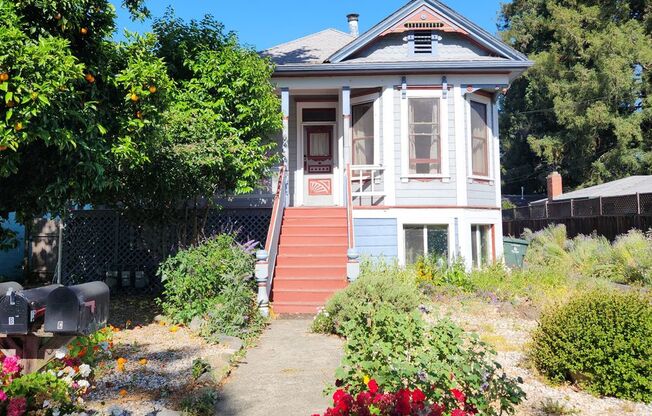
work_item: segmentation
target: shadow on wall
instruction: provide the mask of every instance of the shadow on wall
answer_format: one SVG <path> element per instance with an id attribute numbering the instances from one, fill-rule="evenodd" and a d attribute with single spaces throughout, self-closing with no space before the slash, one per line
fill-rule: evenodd
<path id="1" fill-rule="evenodd" d="M 17 233 L 18 242 L 18 246 L 14 249 L 6 251 L 0 251 L 0 280 L 16 280 L 20 281 L 23 277 L 22 268 L 23 255 L 25 236 L 25 229 L 23 225 L 15 222 L 15 213 L 10 213 L 8 220 L 0 223 L 3 228 L 9 229 Z"/>

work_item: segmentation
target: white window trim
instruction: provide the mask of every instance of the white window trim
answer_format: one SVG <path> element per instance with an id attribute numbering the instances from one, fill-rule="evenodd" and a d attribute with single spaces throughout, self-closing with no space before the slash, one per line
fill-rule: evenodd
<path id="1" fill-rule="evenodd" d="M 495 137 L 492 130 L 493 120 L 493 111 L 491 99 L 477 94 L 467 94 L 465 107 L 466 117 L 466 151 L 468 156 L 467 171 L 467 177 L 472 180 L 494 181 L 494 161 L 493 138 Z M 471 100 L 486 105 L 487 147 L 488 168 L 489 176 L 473 175 L 472 133 L 471 123 Z"/>
<path id="2" fill-rule="evenodd" d="M 441 90 L 408 90 L 406 98 L 401 100 L 401 182 L 407 182 L 411 179 L 441 179 L 448 182 L 451 178 L 450 173 L 449 134 L 448 127 L 448 95 L 444 96 Z M 440 117 L 441 151 L 441 174 L 409 174 L 409 129 L 408 102 L 409 98 L 440 98 Z"/>
<path id="3" fill-rule="evenodd" d="M 367 103 L 373 103 L 373 113 L 374 121 L 373 142 L 374 148 L 373 161 L 373 165 L 378 166 L 383 166 L 382 162 L 380 158 L 380 107 L 379 102 L 380 94 L 376 93 L 362 96 L 351 98 L 351 106 Z M 353 118 L 351 118 L 351 128 L 353 128 Z M 351 144 L 351 152 L 353 152 L 353 147 Z M 351 140 L 353 140 L 353 136 L 351 134 Z"/>

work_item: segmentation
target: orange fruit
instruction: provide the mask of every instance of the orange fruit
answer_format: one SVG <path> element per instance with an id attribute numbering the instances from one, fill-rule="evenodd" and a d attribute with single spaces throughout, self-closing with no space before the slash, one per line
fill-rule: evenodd
<path id="1" fill-rule="evenodd" d="M 15 126 L 15 131 L 17 132 L 22 130 L 23 129 L 23 125 L 22 122 L 16 122 L 14 128 Z"/>
<path id="2" fill-rule="evenodd" d="M 88 29 L 84 27 L 80 29 L 80 33 L 83 35 L 87 35 L 88 33 Z"/>
<path id="3" fill-rule="evenodd" d="M 153 85 L 149 87 L 149 92 L 152 94 L 156 93 L 157 89 L 156 86 Z"/>
<path id="4" fill-rule="evenodd" d="M 0 151 L 3 151 L 7 149 L 7 146 L 0 146 Z"/>
<path id="5" fill-rule="evenodd" d="M 9 78 L 9 74 L 6 72 L 2 72 L 4 73 L 0 73 L 0 81 L 2 81 L 3 82 L 8 80 Z"/>
<path id="6" fill-rule="evenodd" d="M 133 102 L 137 102 L 139 99 L 138 95 L 134 93 L 132 93 L 130 97 L 131 101 Z"/>
<path id="7" fill-rule="evenodd" d="M 142 113 L 141 111 L 137 111 L 136 113 L 136 117 L 139 119 L 142 119 L 143 117 Z"/>
<path id="8" fill-rule="evenodd" d="M 89 83 L 94 83 L 95 81 L 95 79 L 93 75 L 89 73 L 85 75 L 85 80 Z"/>
<path id="9" fill-rule="evenodd" d="M 127 391 L 125 389 L 121 389 L 119 392 L 119 394 L 122 398 L 123 397 L 127 395 Z"/>
<path id="10" fill-rule="evenodd" d="M 59 13 L 58 13 L 53 17 L 57 20 L 60 20 L 62 17 L 63 16 Z"/>

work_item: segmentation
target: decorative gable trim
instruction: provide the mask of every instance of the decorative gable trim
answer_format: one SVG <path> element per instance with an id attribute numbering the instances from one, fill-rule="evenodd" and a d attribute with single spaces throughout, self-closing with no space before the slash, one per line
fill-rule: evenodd
<path id="1" fill-rule="evenodd" d="M 459 34 L 468 35 L 468 32 L 446 19 L 436 12 L 429 6 L 423 5 L 423 6 L 414 11 L 409 15 L 401 20 L 390 28 L 384 31 L 380 36 L 385 36 L 394 33 L 403 33 L 407 31 L 420 30 L 436 30 L 444 32 L 461 33 Z"/>
<path id="2" fill-rule="evenodd" d="M 432 29 L 459 33 L 463 34 L 489 51 L 497 55 L 514 61 L 527 62 L 527 57 L 495 37 L 488 32 L 437 0 L 413 0 L 328 58 L 324 63 L 339 63 L 345 60 L 368 45 L 379 37 L 403 29 L 412 31 L 418 29 L 405 27 L 406 24 L 412 25 L 418 23 L 425 14 L 425 23 L 442 26 L 440 28 Z"/>

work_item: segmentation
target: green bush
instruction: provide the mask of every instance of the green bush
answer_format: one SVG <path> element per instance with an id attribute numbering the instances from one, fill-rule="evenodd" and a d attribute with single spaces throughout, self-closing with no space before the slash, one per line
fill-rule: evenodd
<path id="1" fill-rule="evenodd" d="M 464 262 L 459 258 L 450 265 L 447 260 L 440 257 L 427 256 L 420 258 L 416 265 L 417 282 L 424 289 L 428 286 L 453 286 L 468 291 L 472 290 L 474 286 L 472 280 L 466 270 Z"/>
<path id="2" fill-rule="evenodd" d="M 232 286 L 242 287 L 242 281 L 247 281 L 253 294 L 255 284 L 252 278 L 255 258 L 243 250 L 237 243 L 232 235 L 224 234 L 208 240 L 197 246 L 182 250 L 162 263 L 158 271 L 164 285 L 163 297 L 159 301 L 164 313 L 177 322 L 187 323 L 197 316 L 204 316 L 216 303 L 225 288 Z"/>
<path id="3" fill-rule="evenodd" d="M 353 320 L 363 320 L 371 316 L 378 307 L 382 305 L 396 312 L 407 312 L 415 310 L 423 300 L 422 296 L 416 286 L 414 272 L 403 269 L 396 265 L 389 265 L 384 263 L 374 264 L 364 262 L 359 279 L 334 295 L 314 320 L 312 328 L 314 332 L 344 335 L 344 323 Z"/>
<path id="4" fill-rule="evenodd" d="M 537 369 L 552 381 L 559 382 L 568 381 L 573 382 L 596 394 L 648 402 L 652 402 L 652 321 L 652 306 L 650 299 L 635 293 L 597 291 L 584 294 L 566 304 L 554 308 L 543 314 L 539 326 L 534 333 L 530 356 Z"/>
<path id="5" fill-rule="evenodd" d="M 612 257 L 618 276 L 622 276 L 623 283 L 640 283 L 648 285 L 652 285 L 652 239 L 649 235 L 647 236 L 638 230 L 631 230 L 628 234 L 620 235 L 613 244 L 613 252 Z"/>
<path id="6" fill-rule="evenodd" d="M 523 400 L 524 394 L 518 385 L 521 381 L 507 377 L 497 363 L 493 362 L 494 352 L 474 336 L 467 336 L 461 328 L 447 320 L 441 320 L 432 325 L 426 323 L 418 311 L 396 313 L 396 309 L 386 304 L 377 305 L 373 314 L 369 316 L 356 316 L 343 324 L 347 339 L 344 359 L 336 374 L 340 385 L 353 395 L 366 390 L 365 380 L 369 378 L 375 379 L 382 391 L 397 391 L 404 388 L 422 390 L 428 398 L 437 402 L 452 403 L 451 389 L 459 389 L 466 394 L 467 402 L 484 415 L 494 415 L 512 413 L 515 406 Z"/>

